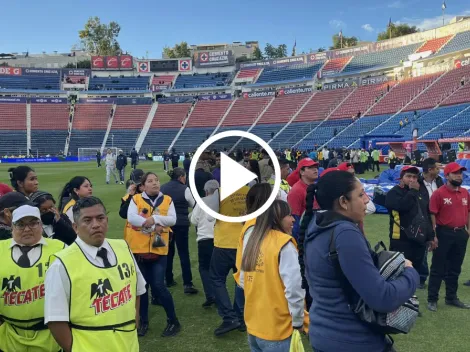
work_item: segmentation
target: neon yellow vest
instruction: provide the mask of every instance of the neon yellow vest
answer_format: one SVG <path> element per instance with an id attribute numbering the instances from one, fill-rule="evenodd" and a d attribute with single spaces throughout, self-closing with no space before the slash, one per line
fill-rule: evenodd
<path id="1" fill-rule="evenodd" d="M 50 256 L 64 249 L 64 243 L 58 240 L 45 238 L 47 245 L 41 245 L 42 253 L 40 259 L 29 268 L 21 268 L 13 261 L 12 256 L 11 240 L 0 241 L 0 257 L 2 261 L 0 268 L 0 279 L 2 284 L 0 294 L 0 315 L 4 321 L 0 328 L 0 350 L 9 351 L 56 352 L 60 349 L 49 330 L 44 325 L 44 299 L 45 293 L 44 284 L 45 274 L 48 267 Z"/>
<path id="2" fill-rule="evenodd" d="M 136 313 L 136 296 L 137 282 L 136 271 L 130 250 L 126 242 L 122 240 L 107 240 L 115 253 L 117 261 L 116 265 L 110 268 L 99 268 L 88 261 L 85 255 L 76 243 L 55 255 L 62 262 L 65 267 L 71 283 L 70 304 L 70 321 L 73 338 L 72 352 L 100 352 L 104 351 L 123 352 L 138 352 L 139 348 L 135 323 Z"/>
<path id="3" fill-rule="evenodd" d="M 287 193 L 289 193 L 291 188 L 286 180 L 281 180 L 280 189 Z M 273 186 L 274 186 L 275 182 L 275 180 L 271 178 L 268 181 L 269 184 Z"/>

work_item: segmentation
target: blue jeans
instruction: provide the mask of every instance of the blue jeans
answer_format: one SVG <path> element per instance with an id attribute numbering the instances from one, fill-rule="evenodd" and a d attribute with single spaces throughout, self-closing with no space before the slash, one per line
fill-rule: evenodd
<path id="1" fill-rule="evenodd" d="M 169 291 L 166 286 L 164 281 L 167 262 L 167 256 L 161 256 L 155 261 L 147 262 L 138 260 L 138 254 L 136 258 L 139 268 L 143 276 L 147 283 L 147 290 L 145 294 L 140 297 L 140 317 L 142 322 L 147 323 L 149 322 L 148 309 L 149 304 L 148 291 L 148 287 L 150 286 L 152 290 L 152 294 L 157 297 L 158 297 L 166 313 L 167 317 L 170 322 L 176 322 L 177 320 L 173 299 Z"/>
<path id="2" fill-rule="evenodd" d="M 265 340 L 252 335 L 248 333 L 248 341 L 251 351 L 252 352 L 289 352 L 291 343 L 291 337 L 284 340 L 276 341 Z"/>
<path id="3" fill-rule="evenodd" d="M 235 286 L 235 298 L 232 306 L 226 285 L 227 276 L 229 275 L 230 271 L 236 272 L 235 260 L 236 256 L 236 249 L 229 249 L 214 247 L 211 260 L 210 272 L 214 294 L 219 314 L 223 319 L 224 322 L 233 322 L 238 320 L 240 323 L 244 324 L 243 310 L 244 308 L 244 297 L 243 290 L 236 285 Z"/>

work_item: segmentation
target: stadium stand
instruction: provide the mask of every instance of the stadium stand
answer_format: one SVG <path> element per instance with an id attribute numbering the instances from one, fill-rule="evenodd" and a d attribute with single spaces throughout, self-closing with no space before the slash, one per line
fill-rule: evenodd
<path id="1" fill-rule="evenodd" d="M 60 90 L 60 76 L 36 76 L 32 75 L 14 76 L 7 76 L 0 75 L 0 89 L 21 89 L 44 90 Z"/>
<path id="2" fill-rule="evenodd" d="M 416 44 L 412 44 L 393 49 L 369 53 L 362 55 L 355 56 L 345 67 L 342 72 L 349 73 L 353 72 L 370 70 L 383 67 L 389 67 L 398 66 L 402 61 L 406 61 L 409 55 L 413 54 L 423 43 L 418 43 Z"/>
<path id="3" fill-rule="evenodd" d="M 172 87 L 175 76 L 173 75 L 165 75 L 161 76 L 155 76 L 152 78 L 151 85 L 151 91 L 155 91 L 162 90 L 158 87 L 166 86 L 170 88 Z"/>
<path id="4" fill-rule="evenodd" d="M 470 31 L 466 31 L 466 32 L 457 33 L 451 40 L 447 42 L 447 44 L 443 46 L 439 52 L 436 54 L 440 55 L 444 55 L 459 51 L 464 50 L 469 48 L 470 38 Z"/>
<path id="5" fill-rule="evenodd" d="M 178 139 L 176 143 L 179 150 L 188 151 L 192 151 L 198 147 L 214 130 L 232 102 L 232 100 L 221 100 L 219 101 L 198 101 L 194 108 L 184 129 Z"/>
<path id="6" fill-rule="evenodd" d="M 430 112 L 422 118 L 419 119 L 414 122 L 414 126 L 418 129 L 419 138 L 426 139 L 430 138 L 432 139 L 453 137 L 461 135 L 469 128 L 470 114 L 468 110 L 464 112 L 470 105 L 470 104 L 461 104 L 457 105 L 443 107 Z M 411 126 L 407 126 L 397 133 L 402 134 L 406 137 L 411 136 L 412 132 Z M 430 131 L 430 133 L 425 133 Z"/>
<path id="7" fill-rule="evenodd" d="M 425 75 L 413 78 L 405 79 L 398 84 L 390 93 L 384 96 L 371 110 L 367 115 L 380 115 L 393 113 L 398 111 L 401 109 L 435 81 L 442 73 L 436 73 L 429 75 Z"/>
<path id="8" fill-rule="evenodd" d="M 31 148 L 34 155 L 48 155 L 46 154 L 57 155 L 59 152 L 64 150 L 65 142 L 68 134 L 69 114 L 69 108 L 68 104 L 41 104 L 31 103 Z"/>
<path id="9" fill-rule="evenodd" d="M 96 77 L 96 76 L 90 79 L 89 90 L 147 90 L 149 87 L 149 77 Z"/>
<path id="10" fill-rule="evenodd" d="M 241 69 L 236 76 L 235 79 L 240 79 L 255 78 L 259 73 L 260 69 Z"/>
<path id="11" fill-rule="evenodd" d="M 110 147 L 113 145 L 118 147 L 128 154 L 132 150 L 146 120 L 152 104 L 147 105 L 117 105 L 113 120 L 112 126 L 105 146 Z"/>
<path id="12" fill-rule="evenodd" d="M 179 104 L 159 104 L 156 113 L 141 149 L 141 151 L 149 151 L 161 153 L 167 149 L 180 129 L 184 120 L 187 116 L 192 105 L 191 103 L 181 103 Z"/>
<path id="13" fill-rule="evenodd" d="M 318 91 L 314 96 L 304 108 L 298 115 L 295 120 L 296 123 L 299 122 L 317 121 L 325 119 L 351 92 L 352 90 L 350 87 L 345 89 L 340 89 L 328 91 Z"/>
<path id="14" fill-rule="evenodd" d="M 458 104 L 468 102 L 470 101 L 470 78 L 465 85 L 457 90 L 457 91 L 442 103 L 443 105 L 447 105 Z"/>
<path id="15" fill-rule="evenodd" d="M 464 77 L 470 77 L 470 65 L 449 71 L 441 78 L 439 82 L 431 87 L 406 108 L 406 110 L 418 110 L 435 107 L 439 103 L 447 104 L 446 98 L 447 99 L 461 87 L 461 79 Z M 459 98 L 454 98 L 456 103 L 465 101 L 460 101 Z M 448 102 L 451 102 L 450 98 Z"/>
<path id="16" fill-rule="evenodd" d="M 323 61 L 312 64 L 300 64 L 288 66 L 268 66 L 263 69 L 263 71 L 257 81 L 256 84 L 271 82 L 278 82 L 296 80 L 302 80 L 300 79 L 309 80 L 313 78 L 313 77 L 323 65 L 325 63 Z"/>
<path id="17" fill-rule="evenodd" d="M 315 149 L 324 144 L 343 130 L 352 123 L 352 119 L 339 119 L 335 120 L 329 120 L 318 126 L 316 130 L 305 138 L 298 146 L 301 149 Z M 346 146 L 342 139 L 337 139 L 339 143 L 337 146 L 340 147 Z"/>
<path id="18" fill-rule="evenodd" d="M 355 91 L 351 94 L 347 100 L 343 102 L 339 108 L 333 113 L 331 117 L 332 119 L 349 117 L 353 116 L 357 116 L 358 112 L 363 114 L 374 104 L 377 97 L 385 96 L 387 93 L 387 86 L 390 86 L 390 91 L 394 86 L 396 82 L 389 82 L 385 83 L 372 85 L 361 86 L 355 89 Z"/>
<path id="19" fill-rule="evenodd" d="M 13 155 L 25 154 L 27 153 L 26 126 L 26 104 L 6 103 L 0 103 L 0 155 L 2 156 L 15 154 Z"/>
<path id="20" fill-rule="evenodd" d="M 345 57 L 341 58 L 335 58 L 328 61 L 322 69 L 321 71 L 323 75 L 329 72 L 332 73 L 332 72 L 337 73 L 342 71 L 344 67 L 351 59 L 351 57 Z"/>
<path id="21" fill-rule="evenodd" d="M 194 88 L 199 88 L 221 86 L 227 86 L 230 82 L 230 75 L 227 73 L 209 73 L 205 74 L 200 74 L 186 75 L 180 74 L 176 80 L 174 87 L 175 89 Z"/>
<path id="22" fill-rule="evenodd" d="M 453 36 L 454 35 L 451 35 L 447 36 L 430 40 L 429 40 L 422 45 L 417 51 L 417 53 L 425 52 L 428 51 L 432 51 L 432 53 L 437 53 Z"/>
<path id="23" fill-rule="evenodd" d="M 272 98 L 270 97 L 268 98 L 262 97 L 260 98 L 241 98 L 237 100 L 230 111 L 227 115 L 221 126 L 223 127 L 240 126 L 250 126 L 254 123 L 256 119 L 269 103 Z"/>
<path id="24" fill-rule="evenodd" d="M 82 104 L 78 103 L 76 106 L 75 114 L 73 122 L 69 150 L 73 155 L 77 155 L 78 151 L 78 148 L 93 147 L 101 147 L 107 128 L 112 106 L 111 104 Z"/>

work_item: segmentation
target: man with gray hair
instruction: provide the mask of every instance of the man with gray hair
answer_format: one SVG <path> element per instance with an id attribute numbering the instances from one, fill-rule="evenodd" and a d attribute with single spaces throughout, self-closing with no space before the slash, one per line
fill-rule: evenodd
<path id="1" fill-rule="evenodd" d="M 190 216 L 191 223 L 196 226 L 197 233 L 198 253 L 199 271 L 205 294 L 207 300 L 201 305 L 205 308 L 208 308 L 215 303 L 215 299 L 210 274 L 210 266 L 212 254 L 214 246 L 214 231 L 215 219 L 209 215 L 197 204 Z M 219 183 L 215 180 L 210 180 L 205 183 L 204 188 L 206 196 L 201 200 L 213 210 L 215 204 L 217 207 L 218 199 L 218 195 Z"/>

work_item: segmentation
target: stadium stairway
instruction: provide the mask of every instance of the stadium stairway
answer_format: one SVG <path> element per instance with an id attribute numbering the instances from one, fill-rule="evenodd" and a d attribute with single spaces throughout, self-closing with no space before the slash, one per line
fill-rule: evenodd
<path id="1" fill-rule="evenodd" d="M 205 101 L 202 100 L 197 102 L 188 119 L 187 123 L 185 123 L 179 136 L 175 137 L 175 141 L 171 144 L 176 145 L 178 150 L 187 151 L 192 151 L 198 147 L 202 142 L 210 136 L 222 118 L 226 113 L 232 104 L 233 100 Z"/>
<path id="2" fill-rule="evenodd" d="M 176 135 L 180 130 L 182 124 L 186 118 L 192 106 L 192 103 L 166 104 L 162 104 L 160 103 L 151 124 L 145 139 L 139 151 L 146 151 L 144 152 L 152 151 L 154 154 L 158 153 L 162 153 L 169 148 L 168 147 L 174 139 Z"/>
<path id="3" fill-rule="evenodd" d="M 433 118 L 426 116 L 425 124 L 417 126 L 418 130 L 422 129 L 428 131 L 418 138 L 422 140 L 431 139 L 448 138 L 463 135 L 470 126 L 470 104 L 462 104 L 454 106 L 449 106 L 437 109 L 437 113 L 439 113 L 441 118 Z"/>
<path id="4" fill-rule="evenodd" d="M 110 146 L 114 148 L 114 135 L 110 135 L 110 133 L 113 122 L 117 107 L 117 103 L 113 103 L 113 105 L 108 119 L 108 123 L 104 138 L 103 139 L 100 150 L 102 155 L 104 152 L 104 150 L 108 141 L 108 137 L 111 137 Z"/>
<path id="5" fill-rule="evenodd" d="M 138 151 L 140 151 L 142 145 L 145 140 L 146 137 L 154 118 L 159 104 L 155 101 L 152 105 L 147 116 L 139 135 L 138 136 L 136 141 L 135 148 Z"/>
<path id="6" fill-rule="evenodd" d="M 152 105 L 148 104 L 146 105 L 117 105 L 111 127 L 109 135 L 106 141 L 106 146 L 111 146 L 111 144 L 121 149 L 126 153 L 129 153 L 136 144 L 136 142 L 150 112 Z M 113 143 L 110 142 L 113 137 Z"/>

